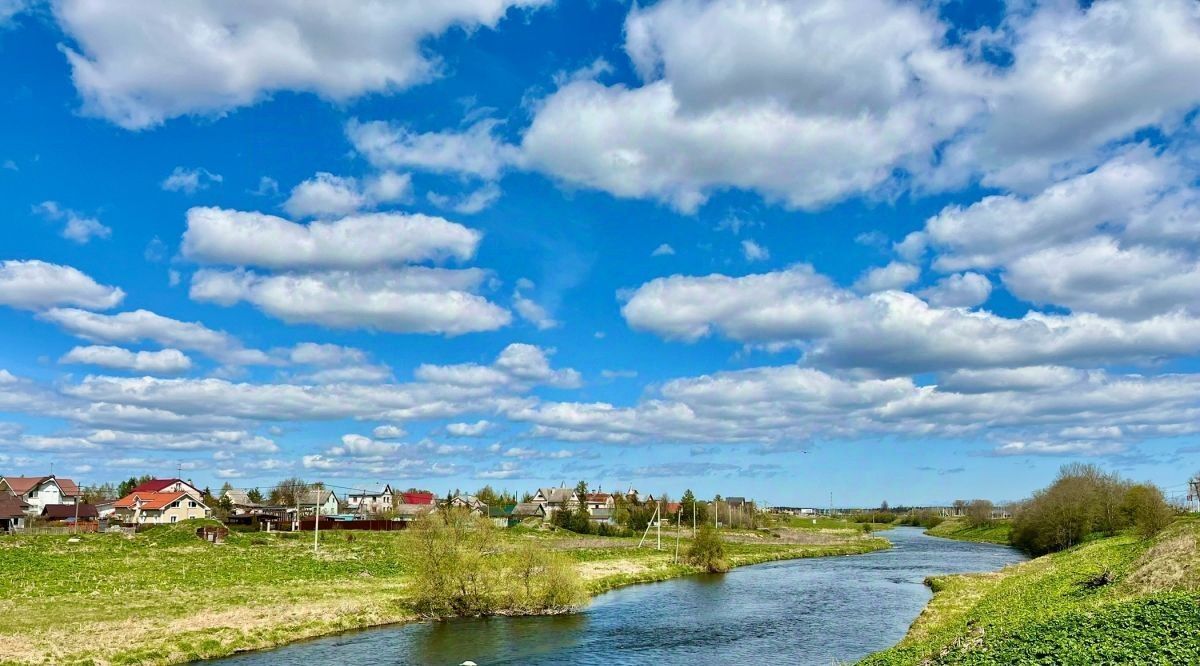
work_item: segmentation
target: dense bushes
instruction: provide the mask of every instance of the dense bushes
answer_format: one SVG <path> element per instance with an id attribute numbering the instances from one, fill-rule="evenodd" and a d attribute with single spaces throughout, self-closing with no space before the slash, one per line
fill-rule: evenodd
<path id="1" fill-rule="evenodd" d="M 485 518 L 471 516 L 467 511 L 453 510 L 428 514 L 414 525 L 417 542 L 413 588 L 413 607 L 422 616 L 435 618 L 490 615 L 506 611 L 534 613 L 563 610 L 581 603 L 584 595 L 578 576 L 560 554 L 530 543 L 511 552 L 500 548 L 494 526 Z"/>
<path id="2" fill-rule="evenodd" d="M 918 511 L 911 511 L 905 514 L 898 519 L 899 524 L 910 526 L 918 526 L 927 529 L 931 529 L 941 524 L 945 520 L 941 516 L 931 510 L 920 510 Z"/>
<path id="3" fill-rule="evenodd" d="M 687 553 L 687 559 L 691 564 L 702 568 L 711 573 L 717 573 L 726 571 L 730 568 L 725 556 L 724 544 L 715 529 L 709 525 L 703 524 L 697 533 Z"/>
<path id="4" fill-rule="evenodd" d="M 874 523 L 889 524 L 895 521 L 897 517 L 895 513 L 880 511 L 874 511 L 849 515 L 849 521 L 857 523 Z"/>
<path id="5" fill-rule="evenodd" d="M 1133 526 L 1145 537 L 1152 536 L 1165 527 L 1170 520 L 1171 512 L 1159 491 L 1151 486 L 1134 485 L 1112 474 L 1105 474 L 1093 465 L 1072 464 L 1063 467 L 1054 483 L 1046 489 L 1036 492 L 1032 498 L 1019 507 L 1013 518 L 1012 544 L 1034 555 L 1065 549 L 1080 543 L 1093 534 L 1111 534 Z"/>

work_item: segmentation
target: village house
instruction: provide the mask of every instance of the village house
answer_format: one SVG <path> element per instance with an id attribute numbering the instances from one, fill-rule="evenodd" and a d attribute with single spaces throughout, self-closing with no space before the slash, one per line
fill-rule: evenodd
<path id="1" fill-rule="evenodd" d="M 57 522 L 70 524 L 75 523 L 77 518 L 79 523 L 96 522 L 99 516 L 96 506 L 91 504 L 77 503 L 79 504 L 49 504 L 44 507 L 40 517 L 44 520 L 50 522 Z"/>
<path id="2" fill-rule="evenodd" d="M 394 495 L 389 483 L 382 488 L 371 491 L 364 490 L 359 492 L 347 493 L 345 497 L 348 511 L 359 514 L 375 514 L 392 512 Z"/>
<path id="3" fill-rule="evenodd" d="M 27 505 L 26 513 L 36 516 L 41 514 L 43 507 L 52 504 L 71 504 L 78 500 L 80 490 L 73 480 L 51 476 L 40 477 L 0 477 L 0 494 L 8 494 L 15 495 Z"/>
<path id="4" fill-rule="evenodd" d="M 322 489 L 298 493 L 298 503 L 301 515 L 311 515 L 315 512 L 323 516 L 330 516 L 338 514 L 340 510 L 339 500 L 335 492 Z"/>
<path id="5" fill-rule="evenodd" d="M 169 479 L 152 479 L 142 483 L 132 489 L 129 494 L 139 493 L 160 492 L 189 492 L 198 498 L 203 495 L 200 490 L 188 482 L 177 478 Z"/>
<path id="6" fill-rule="evenodd" d="M 133 492 L 117 501 L 114 505 L 116 519 L 127 524 L 167 524 L 189 519 L 209 517 L 211 512 L 201 499 L 200 494 L 187 490 L 158 492 Z"/>
<path id="7" fill-rule="evenodd" d="M 412 522 L 437 509 L 434 504 L 426 503 L 402 503 L 396 505 L 393 510 L 393 520 L 403 522 Z"/>
<path id="8" fill-rule="evenodd" d="M 429 491 L 414 491 L 400 492 L 400 504 L 423 505 L 433 506 L 437 504 L 435 494 Z"/>
<path id="9" fill-rule="evenodd" d="M 448 505 L 452 508 L 466 508 L 472 513 L 482 515 L 489 511 L 489 506 L 473 495 L 457 495 L 448 500 Z"/>
<path id="10" fill-rule="evenodd" d="M 562 486 L 556 488 L 539 488 L 530 501 L 542 506 L 545 512 L 547 520 L 551 519 L 555 513 L 561 510 L 573 511 L 579 504 L 579 499 L 573 489 Z"/>
<path id="11" fill-rule="evenodd" d="M 543 521 L 547 518 L 544 505 L 534 502 L 524 502 L 516 504 L 510 514 L 510 524 L 518 523 L 527 519 L 534 518 Z"/>
<path id="12" fill-rule="evenodd" d="M 492 506 L 488 506 L 488 515 L 492 523 L 497 527 L 505 528 L 511 525 L 512 514 L 517 504 L 508 504 Z"/>
<path id="13" fill-rule="evenodd" d="M 237 516 L 248 515 L 252 515 L 261 512 L 263 504 L 251 500 L 247 491 L 240 489 L 228 489 L 222 495 L 221 500 L 228 499 L 232 507 L 232 514 Z"/>
<path id="14" fill-rule="evenodd" d="M 586 497 L 586 506 L 590 514 L 597 510 L 611 510 L 615 508 L 615 500 L 612 494 L 597 491 L 599 492 L 588 493 Z"/>
<path id="15" fill-rule="evenodd" d="M 12 493 L 1 493 L 0 498 L 0 533 L 5 533 L 24 528 L 28 517 L 27 512 L 29 508 L 28 504 Z"/>

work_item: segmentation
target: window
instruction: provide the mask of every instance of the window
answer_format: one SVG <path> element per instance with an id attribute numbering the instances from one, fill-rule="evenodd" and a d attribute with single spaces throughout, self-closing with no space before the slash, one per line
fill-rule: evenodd
<path id="1" fill-rule="evenodd" d="M 189 500 L 188 504 L 189 508 L 194 508 L 198 505 L 197 504 L 194 500 Z"/>
<path id="2" fill-rule="evenodd" d="M 171 516 L 170 521 L 171 523 L 175 523 L 177 521 L 177 517 L 175 516 Z"/>
<path id="3" fill-rule="evenodd" d="M 28 497 L 32 499 L 37 497 L 38 495 L 38 491 L 36 490 L 31 490 L 28 495 Z"/>

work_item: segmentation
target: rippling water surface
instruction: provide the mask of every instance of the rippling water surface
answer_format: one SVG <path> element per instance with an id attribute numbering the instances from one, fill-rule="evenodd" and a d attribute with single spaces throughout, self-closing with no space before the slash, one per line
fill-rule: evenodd
<path id="1" fill-rule="evenodd" d="M 698 576 L 622 589 L 597 597 L 583 614 L 562 617 L 498 618 L 415 624 L 369 630 L 226 659 L 228 666 L 279 666 L 319 664 L 347 664 L 356 666 L 455 665 L 469 659 L 483 666 L 499 664 L 668 665 L 717 664 L 829 664 L 853 661 L 898 642 L 931 596 L 921 581 L 930 574 L 996 570 L 1023 557 L 1009 548 L 927 537 L 916 528 L 900 528 L 881 533 L 895 544 L 892 549 L 859 556 L 797 560 L 746 567 L 724 575 Z"/>

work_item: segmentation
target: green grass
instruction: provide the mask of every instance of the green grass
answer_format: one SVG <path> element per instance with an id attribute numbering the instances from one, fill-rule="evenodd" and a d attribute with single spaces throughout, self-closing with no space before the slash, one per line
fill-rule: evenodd
<path id="1" fill-rule="evenodd" d="M 67 536 L 52 535 L 0 537 L 0 640 L 0 664 L 170 664 L 220 656 L 346 630 L 411 620 L 414 612 L 406 605 L 408 583 L 413 570 L 413 536 L 406 532 L 322 532 L 320 556 L 312 555 L 313 534 L 230 533 L 227 544 L 213 546 L 193 536 L 201 520 L 153 529 L 133 537 L 111 534 L 81 535 L 79 543 L 67 543 Z M 590 571 L 586 585 L 592 595 L 627 584 L 665 579 L 697 572 L 693 567 L 673 564 L 674 539 L 663 538 L 664 551 L 636 547 L 638 539 L 583 537 L 566 532 L 520 529 L 501 531 L 501 545 L 508 548 L 529 540 L 561 551 L 583 571 Z M 731 562 L 738 565 L 782 559 L 862 552 L 888 546 L 883 540 L 854 537 L 836 545 L 727 544 Z M 688 540 L 681 540 L 680 553 L 686 552 Z"/>
<path id="2" fill-rule="evenodd" d="M 1033 664 L 1200 663 L 1200 523 L 1183 519 L 1153 540 L 1141 540 L 1129 534 L 1098 539 L 1069 550 L 1008 567 L 1000 573 L 933 578 L 928 581 L 936 595 L 898 646 L 867 658 L 862 664 L 877 665 L 940 664 Z M 1084 583 L 1109 571 L 1113 582 L 1090 590 Z"/>
<path id="3" fill-rule="evenodd" d="M 958 540 L 992 543 L 1006 545 L 1010 542 L 1009 537 L 1011 530 L 1011 520 L 997 520 L 988 525 L 977 527 L 969 527 L 963 518 L 949 519 L 926 531 L 928 535 Z"/>
<path id="4" fill-rule="evenodd" d="M 859 523 L 837 518 L 821 516 L 808 517 L 794 516 L 788 516 L 781 519 L 782 526 L 798 529 L 827 530 L 844 530 L 865 531 L 867 523 Z M 893 528 L 894 524 L 874 523 L 868 523 L 874 531 Z"/>

